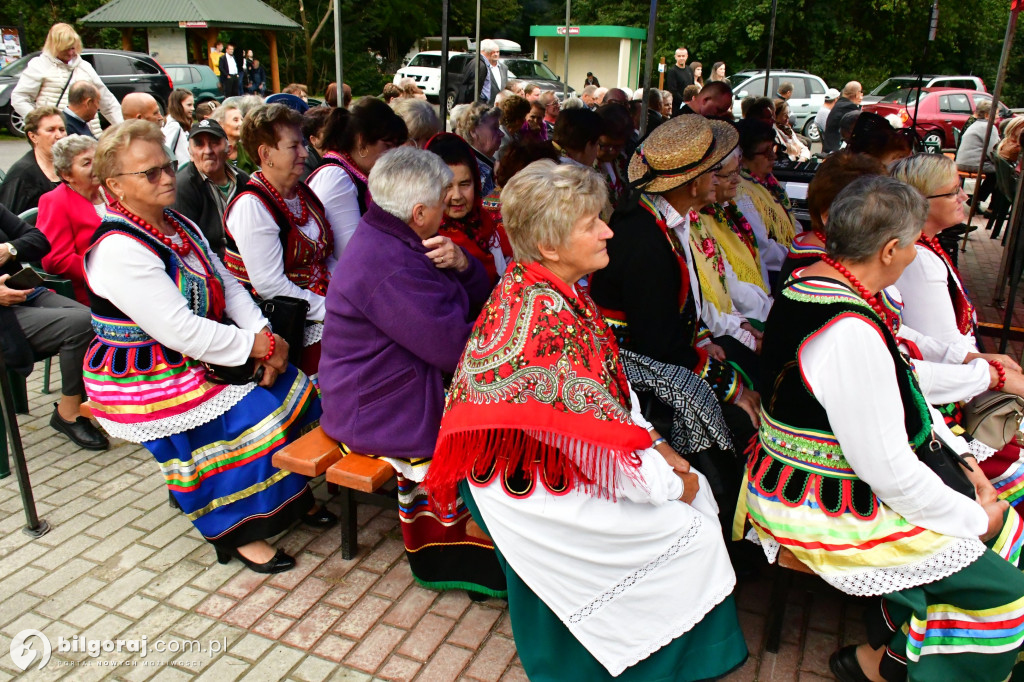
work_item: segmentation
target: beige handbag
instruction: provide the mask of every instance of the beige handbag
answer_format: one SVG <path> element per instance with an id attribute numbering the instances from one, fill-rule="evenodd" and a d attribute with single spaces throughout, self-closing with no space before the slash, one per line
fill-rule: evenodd
<path id="1" fill-rule="evenodd" d="M 985 444 L 998 450 L 1013 439 L 1020 431 L 1024 412 L 1024 398 L 1016 395 L 987 390 L 962 406 L 964 428 L 967 433 Z"/>

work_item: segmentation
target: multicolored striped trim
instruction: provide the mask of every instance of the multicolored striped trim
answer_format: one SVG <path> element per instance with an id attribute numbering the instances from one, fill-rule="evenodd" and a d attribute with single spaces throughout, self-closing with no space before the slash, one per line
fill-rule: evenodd
<path id="1" fill-rule="evenodd" d="M 801 302 L 820 303 L 850 303 L 869 310 L 876 318 L 877 315 L 867 302 L 857 293 L 843 286 L 836 286 L 828 282 L 817 280 L 805 280 L 797 282 L 793 282 L 786 286 L 782 293 L 787 298 Z"/>
<path id="2" fill-rule="evenodd" d="M 1021 550 L 1024 545 L 1024 522 L 1016 511 L 1011 507 L 1007 512 L 1001 532 L 994 542 L 991 548 L 1004 559 L 1015 566 L 1019 564 Z"/>
<path id="3" fill-rule="evenodd" d="M 991 654 L 1013 650 L 1024 644 L 1024 596 L 1012 602 L 995 608 L 975 610 L 962 609 L 949 604 L 928 605 L 926 618 L 922 620 L 913 615 L 910 620 L 907 643 L 907 658 L 915 662 L 925 655 L 971 653 Z"/>
<path id="4" fill-rule="evenodd" d="M 1011 506 L 1014 505 L 1024 497 L 1024 463 L 1018 462 L 1012 467 L 995 478 L 991 481 L 997 492 L 999 499 L 1007 501 Z"/>
<path id="5" fill-rule="evenodd" d="M 788 253 L 791 257 L 801 259 L 806 258 L 817 257 L 826 253 L 824 247 L 816 244 L 804 243 L 811 236 L 813 236 L 813 232 L 804 232 L 797 235 L 790 245 Z"/>
<path id="6" fill-rule="evenodd" d="M 155 343 L 151 336 L 130 320 L 126 320 L 102 317 L 92 312 L 92 327 L 97 337 L 106 344 L 118 347 L 135 347 Z"/>
<path id="7" fill-rule="evenodd" d="M 761 444 L 775 459 L 794 468 L 810 473 L 829 477 L 854 480 L 857 476 L 843 455 L 837 439 L 832 434 L 808 429 L 798 429 L 781 423 L 773 419 L 762 409 L 759 436 Z"/>
<path id="8" fill-rule="evenodd" d="M 190 492 L 199 488 L 205 479 L 227 470 L 239 467 L 282 445 L 288 434 L 288 429 L 304 413 L 300 408 L 315 395 L 312 383 L 303 374 L 299 374 L 290 388 L 285 400 L 280 407 L 232 441 L 218 441 L 193 451 L 190 460 L 183 462 L 176 458 L 160 463 L 168 488 L 180 492 Z"/>

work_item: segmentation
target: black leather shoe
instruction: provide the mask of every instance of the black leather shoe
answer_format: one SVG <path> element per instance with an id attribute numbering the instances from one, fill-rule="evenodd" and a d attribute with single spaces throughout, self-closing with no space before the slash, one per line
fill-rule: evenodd
<path id="1" fill-rule="evenodd" d="M 241 555 L 236 548 L 229 549 L 215 546 L 218 563 L 227 564 L 233 557 L 238 559 L 251 570 L 258 573 L 273 574 L 288 571 L 296 566 L 295 559 L 279 548 L 272 559 L 262 564 L 258 564 Z"/>
<path id="2" fill-rule="evenodd" d="M 840 682 L 870 682 L 869 678 L 865 676 L 858 662 L 856 654 L 857 645 L 849 645 L 838 650 L 832 654 L 829 660 L 829 667 L 832 672 Z"/>
<path id="3" fill-rule="evenodd" d="M 321 506 L 316 510 L 304 515 L 301 519 L 302 523 L 311 527 L 326 528 L 334 526 L 338 521 L 338 517 L 326 509 L 326 506 Z"/>
<path id="4" fill-rule="evenodd" d="M 79 416 L 74 422 L 67 422 L 61 417 L 56 406 L 50 421 L 51 427 L 65 435 L 79 447 L 90 450 L 105 450 L 109 448 L 109 441 L 106 436 L 97 429 L 87 418 Z"/>

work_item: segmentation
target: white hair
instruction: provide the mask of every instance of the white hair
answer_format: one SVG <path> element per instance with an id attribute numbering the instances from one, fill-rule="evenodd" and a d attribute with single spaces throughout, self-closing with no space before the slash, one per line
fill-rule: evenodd
<path id="1" fill-rule="evenodd" d="M 61 178 L 70 173 L 75 158 L 83 152 L 97 147 L 98 141 L 91 137 L 77 134 L 73 134 L 65 137 L 53 144 L 52 151 L 54 169 Z"/>
<path id="2" fill-rule="evenodd" d="M 449 114 L 450 126 L 453 131 L 458 128 L 461 117 L 467 112 L 471 105 L 472 104 L 460 104 L 453 107 Z"/>
<path id="3" fill-rule="evenodd" d="M 500 47 L 498 43 L 491 39 L 486 39 L 481 41 L 480 46 L 480 50 L 481 54 L 489 53 L 495 51 L 500 51 Z"/>
<path id="4" fill-rule="evenodd" d="M 392 109 L 405 121 L 409 134 L 409 138 L 417 143 L 417 146 L 422 146 L 428 139 L 442 130 L 441 124 L 433 105 L 425 100 L 413 98 L 396 98 L 391 105 Z"/>
<path id="5" fill-rule="evenodd" d="M 574 95 L 565 99 L 561 104 L 561 110 L 563 111 L 575 109 L 587 108 L 581 98 Z"/>
<path id="6" fill-rule="evenodd" d="M 368 188 L 375 204 L 388 213 L 407 223 L 412 219 L 413 210 L 416 205 L 437 206 L 442 202 L 447 189 L 452 183 L 453 173 L 439 156 L 431 152 L 410 147 L 402 146 L 389 151 L 380 157 L 374 165 L 368 179 Z"/>

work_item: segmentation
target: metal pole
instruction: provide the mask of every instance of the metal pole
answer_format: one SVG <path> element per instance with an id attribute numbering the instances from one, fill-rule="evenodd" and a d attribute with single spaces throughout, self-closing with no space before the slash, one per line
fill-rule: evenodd
<path id="1" fill-rule="evenodd" d="M 984 163 L 986 159 L 992 132 L 998 112 L 998 108 L 1005 79 L 1008 61 L 1012 46 L 1018 11 L 1011 11 L 1007 25 L 996 83 L 992 98 L 992 105 L 988 119 L 977 173 L 977 177 L 967 220 L 968 230 L 964 233 L 961 246 L 961 251 L 966 251 L 968 236 L 971 231 L 970 227 L 979 202 L 979 189 L 984 177 Z"/>
<path id="2" fill-rule="evenodd" d="M 1004 283 L 1002 275 L 1008 265 L 1009 269 L 1010 289 L 1009 295 L 1005 302 L 1005 308 L 999 353 L 1004 353 L 1007 348 L 1014 310 L 1016 294 L 1021 278 L 1021 246 L 1022 240 L 1019 232 L 1021 217 L 1021 200 L 1024 193 L 1024 182 L 1018 178 L 1015 196 L 1013 200 L 1013 208 L 1006 229 L 1010 231 L 1010 238 L 1008 246 L 1004 251 L 1003 265 L 1001 269 L 997 292 L 1001 293 Z"/>
<path id="3" fill-rule="evenodd" d="M 777 10 L 777 0 L 772 0 L 769 41 L 767 57 L 766 70 L 764 82 L 763 96 L 768 96 L 772 58 L 774 38 Z"/>
<path id="4" fill-rule="evenodd" d="M 917 118 L 920 107 L 919 106 L 921 91 L 923 84 L 923 76 L 927 62 L 927 57 L 931 43 L 934 42 L 937 30 L 939 13 L 938 6 L 938 0 L 934 0 L 931 10 L 928 38 L 926 44 L 916 71 L 918 78 L 915 85 L 915 101 L 914 112 L 912 121 L 911 130 L 917 133 Z M 909 108 L 909 97 L 907 104 Z"/>
<path id="5" fill-rule="evenodd" d="M 337 89 L 337 107 L 343 107 L 344 99 L 342 53 L 342 39 L 339 0 L 332 0 L 334 9 L 334 26 L 336 47 L 335 50 L 335 65 Z"/>
<path id="6" fill-rule="evenodd" d="M 476 55 L 474 63 L 474 93 L 472 99 L 473 103 L 478 99 L 480 91 L 479 73 L 480 55 L 480 41 L 481 5 L 481 0 L 477 0 L 476 4 L 475 27 L 475 47 Z M 447 63 L 447 54 L 444 59 Z"/>
<path id="7" fill-rule="evenodd" d="M 441 47 L 443 68 L 441 70 L 441 77 L 439 103 L 439 118 L 442 123 L 443 129 L 447 131 L 447 100 L 448 70 L 446 61 L 449 48 L 448 16 L 449 12 L 449 0 L 442 0 L 442 42 Z M 477 93 L 472 101 L 476 101 Z M 478 64 L 474 66 L 478 70 Z"/>
<path id="8" fill-rule="evenodd" d="M 654 40 L 658 0 L 651 0 L 650 7 L 645 63 L 644 80 L 642 84 L 643 88 L 643 93 L 640 125 L 639 132 L 639 136 L 641 140 L 645 137 L 647 125 L 649 109 L 649 103 L 648 90 L 650 86 L 653 66 L 654 48 Z"/>
<path id="9" fill-rule="evenodd" d="M 565 27 L 564 54 L 564 63 L 563 92 L 563 100 L 568 97 L 569 63 L 570 16 L 571 4 L 571 0 L 566 0 Z"/>
<path id="10" fill-rule="evenodd" d="M 13 458 L 26 518 L 26 526 L 22 529 L 27 535 L 36 538 L 46 534 L 51 528 L 45 520 L 40 520 L 37 514 L 28 471 L 14 407 L 14 402 L 6 365 L 2 352 L 0 352 L 0 405 L 8 438 L 8 449 Z"/>

